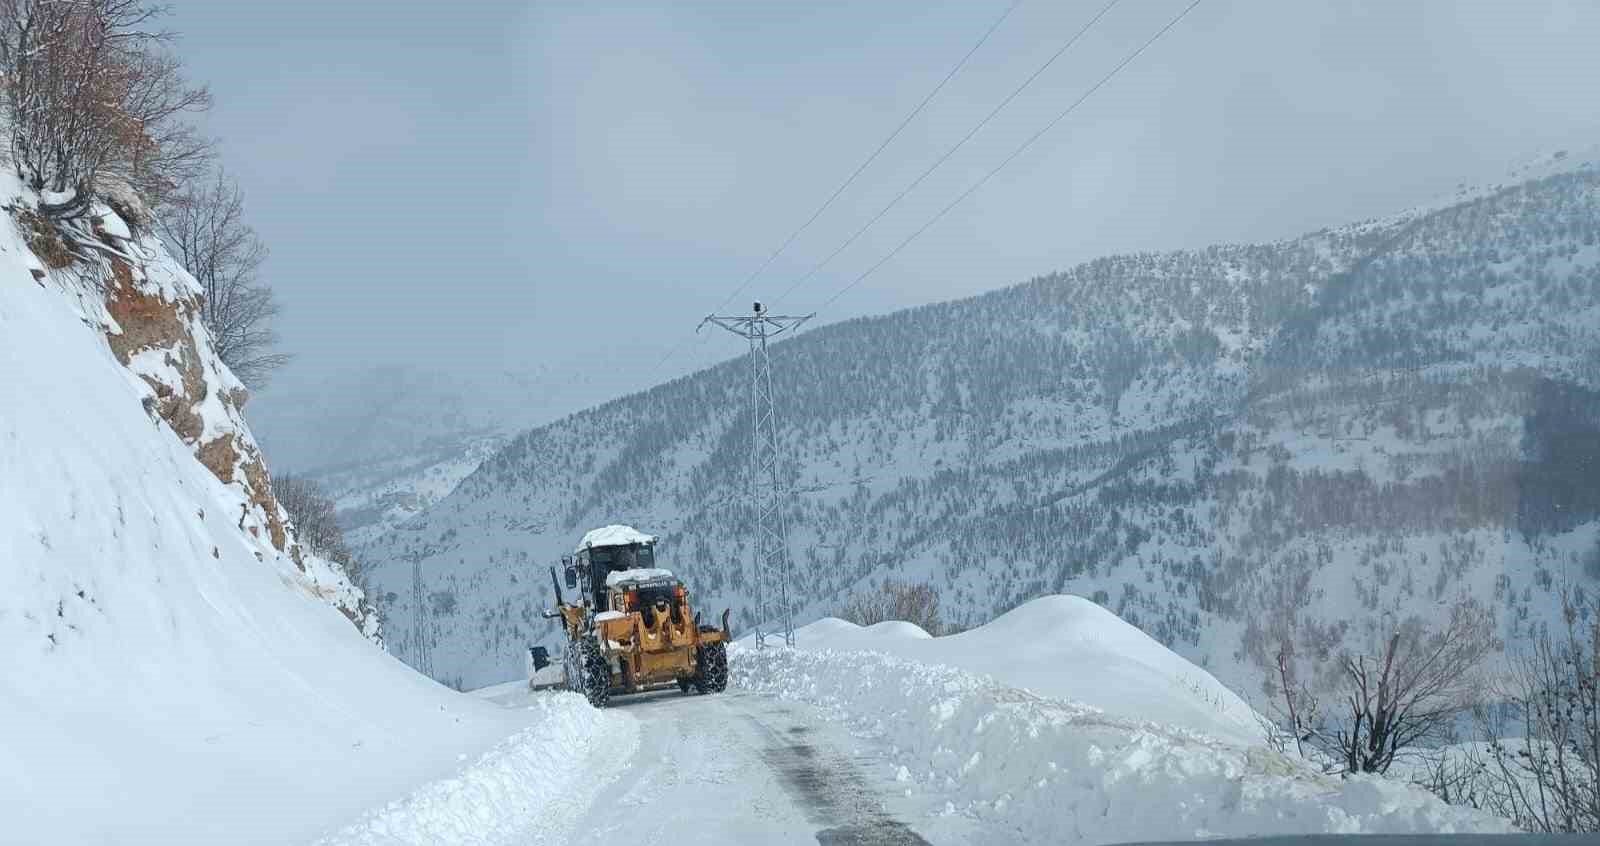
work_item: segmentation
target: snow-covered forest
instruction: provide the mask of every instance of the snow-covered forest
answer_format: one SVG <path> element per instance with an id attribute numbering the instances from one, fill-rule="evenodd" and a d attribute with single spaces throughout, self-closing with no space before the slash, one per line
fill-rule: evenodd
<path id="1" fill-rule="evenodd" d="M 1514 643 L 1554 616 L 1563 586 L 1590 594 L 1600 585 L 1600 500 L 1590 484 L 1600 436 L 1600 171 L 1590 164 L 1553 156 L 1543 175 L 1474 190 L 1410 211 L 1277 243 L 1110 257 L 975 298 L 823 327 L 773 347 L 774 377 L 786 387 L 781 413 L 795 499 L 789 515 L 802 620 L 833 613 L 848 595 L 889 577 L 925 580 L 937 587 L 950 621 L 975 626 L 1033 597 L 1065 591 L 1093 598 L 1243 691 L 1258 696 L 1275 618 L 1359 624 L 1385 614 L 1414 615 L 1466 593 L 1493 603 L 1505 639 Z M 472 686 L 513 674 L 518 647 L 551 638 L 537 612 L 551 602 L 543 575 L 581 527 L 622 519 L 663 534 L 663 554 L 715 604 L 730 604 L 745 627 L 754 622 L 741 511 L 748 423 L 742 415 L 743 363 L 737 360 L 520 434 L 434 508 L 361 550 L 372 561 L 395 652 L 405 658 L 418 618 L 427 628 L 435 677 Z M 412 569 L 420 560 L 426 588 L 424 615 L 415 614 Z"/>

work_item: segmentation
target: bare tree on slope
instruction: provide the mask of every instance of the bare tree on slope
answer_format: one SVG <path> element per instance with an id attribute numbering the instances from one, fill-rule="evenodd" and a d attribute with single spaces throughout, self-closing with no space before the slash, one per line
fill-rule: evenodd
<path id="1" fill-rule="evenodd" d="M 273 479 L 273 490 L 280 504 L 288 514 L 298 540 L 313 552 L 338 564 L 352 582 L 366 591 L 365 572 L 347 545 L 338 522 L 334 503 L 314 481 L 288 474 Z"/>
<path id="2" fill-rule="evenodd" d="M 1492 616 L 1478 603 L 1466 597 L 1452 606 L 1442 626 L 1430 626 L 1415 616 L 1400 624 L 1374 655 L 1341 654 L 1343 724 L 1333 733 L 1347 772 L 1384 773 L 1404 750 L 1446 738 L 1457 717 L 1475 703 L 1482 681 L 1478 671 L 1486 658 L 1497 648 Z"/>
<path id="3" fill-rule="evenodd" d="M 211 334 L 216 352 L 240 380 L 252 388 L 264 388 L 272 372 L 290 361 L 289 355 L 271 351 L 277 339 L 271 324 L 279 309 L 272 289 L 260 280 L 260 270 L 269 252 L 251 227 L 243 221 L 243 197 L 236 183 L 219 170 L 175 195 L 157 218 L 157 229 L 173 254 L 200 283 L 205 294 L 201 317 Z"/>

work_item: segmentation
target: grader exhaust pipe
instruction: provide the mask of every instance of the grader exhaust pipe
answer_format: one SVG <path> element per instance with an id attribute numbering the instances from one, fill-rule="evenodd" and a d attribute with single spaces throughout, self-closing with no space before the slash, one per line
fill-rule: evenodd
<path id="1" fill-rule="evenodd" d="M 557 575 L 555 566 L 551 566 L 549 569 L 555 596 L 558 608 L 566 604 L 563 595 L 559 579 Z"/>

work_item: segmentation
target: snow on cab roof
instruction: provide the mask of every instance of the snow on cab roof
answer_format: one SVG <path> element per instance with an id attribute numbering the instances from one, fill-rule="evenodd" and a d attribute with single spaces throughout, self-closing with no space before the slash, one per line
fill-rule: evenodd
<path id="1" fill-rule="evenodd" d="M 609 572 L 606 577 L 606 584 L 608 588 L 631 582 L 644 582 L 662 579 L 675 579 L 673 573 L 669 570 L 657 568 L 639 568 Z"/>
<path id="2" fill-rule="evenodd" d="M 580 552 L 586 548 L 629 545 L 637 543 L 648 544 L 658 540 L 655 536 L 642 533 L 629 526 L 614 524 L 592 530 L 585 534 L 575 551 Z"/>

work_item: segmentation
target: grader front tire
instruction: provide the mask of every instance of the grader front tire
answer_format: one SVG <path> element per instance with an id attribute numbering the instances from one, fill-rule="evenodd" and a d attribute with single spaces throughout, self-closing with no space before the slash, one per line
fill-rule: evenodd
<path id="1" fill-rule="evenodd" d="M 726 689 L 728 681 L 726 650 L 725 644 L 719 642 L 700 647 L 698 654 L 698 671 L 693 681 L 695 688 L 701 693 L 720 693 Z"/>
<path id="2" fill-rule="evenodd" d="M 582 677 L 584 694 L 591 705 L 596 708 L 603 708 L 608 703 L 610 694 L 610 669 L 608 663 L 600 652 L 597 644 L 591 641 L 585 641 L 582 649 L 583 668 Z"/>

